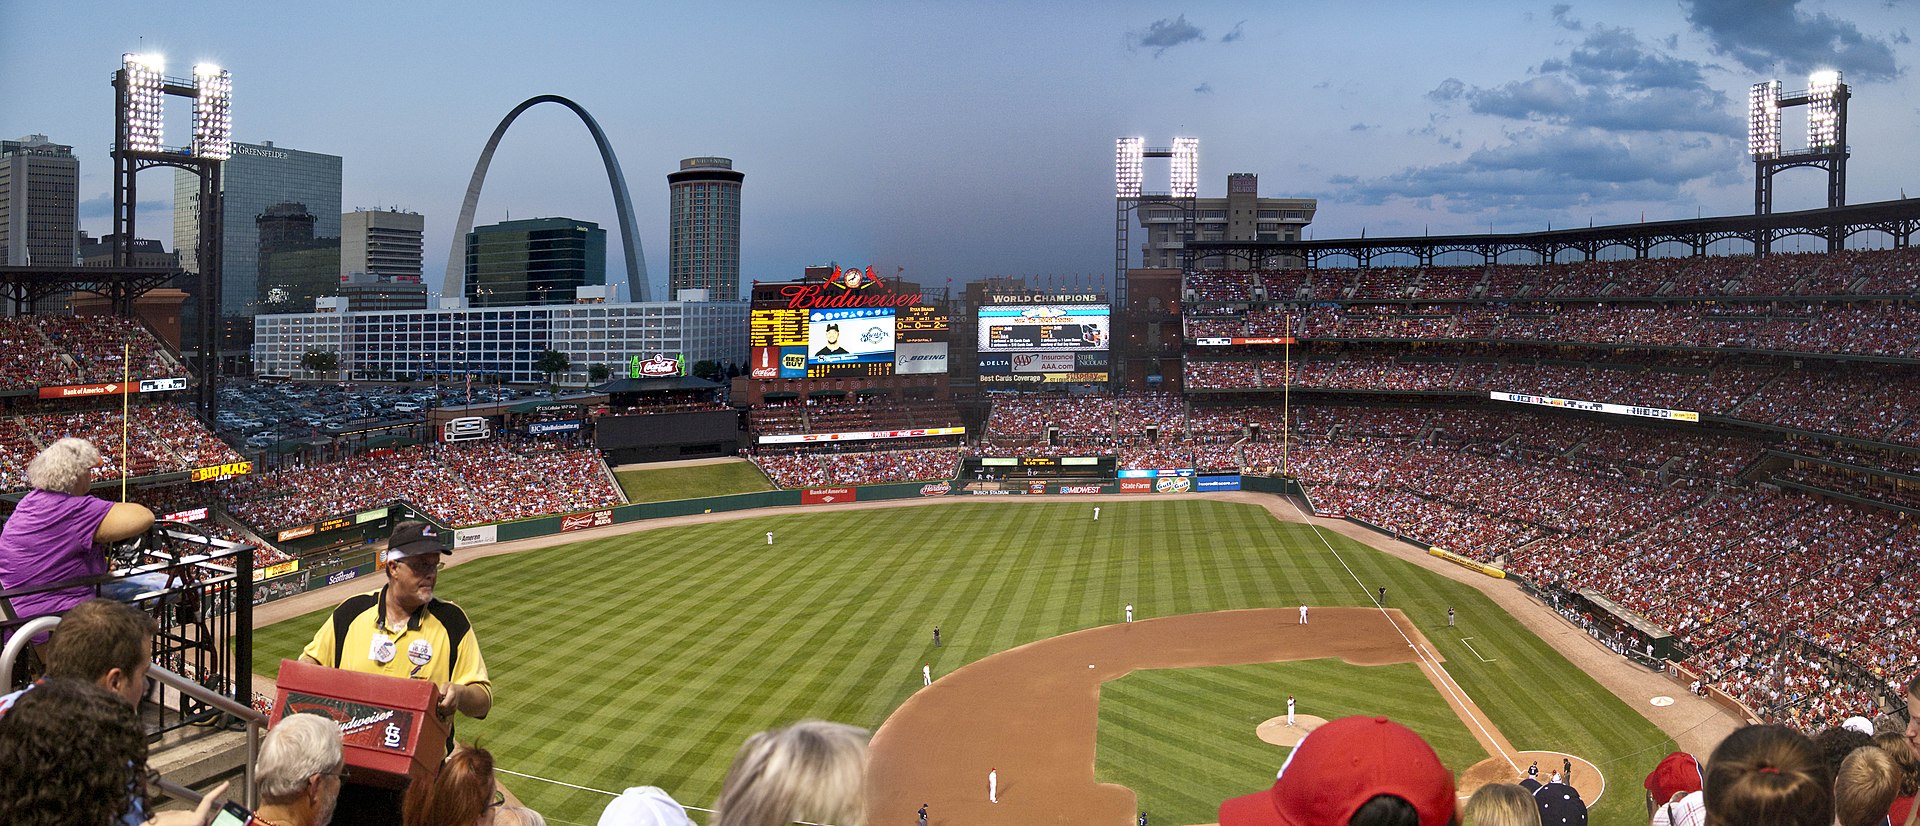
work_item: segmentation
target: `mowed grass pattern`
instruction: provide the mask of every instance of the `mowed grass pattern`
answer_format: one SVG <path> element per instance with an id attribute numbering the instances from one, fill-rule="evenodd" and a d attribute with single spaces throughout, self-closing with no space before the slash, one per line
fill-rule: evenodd
<path id="1" fill-rule="evenodd" d="M 784 511 L 731 522 L 656 530 L 477 561 L 445 572 L 438 591 L 472 615 L 496 685 L 497 705 L 488 721 L 461 720 L 458 734 L 492 748 L 504 768 L 597 789 L 656 784 L 689 806 L 710 806 L 735 749 L 750 733 L 811 716 L 876 728 L 919 684 L 919 664 L 929 661 L 938 674 L 1026 642 L 1121 620 L 1121 607 L 1130 601 L 1142 617 L 1248 607 L 1370 604 L 1366 592 L 1380 585 L 1424 627 L 1459 679 L 1520 749 L 1569 746 L 1616 774 L 1627 791 L 1671 745 L 1665 737 L 1470 588 L 1328 533 L 1366 587 L 1364 592 L 1308 526 L 1276 521 L 1254 506 L 1210 501 L 1102 501 L 1102 519 L 1094 523 L 1089 502 L 992 502 L 864 511 Z M 606 797 L 521 779 L 512 786 L 554 822 L 593 823 Z M 260 630 L 255 657 L 269 671 L 280 658 L 296 656 L 325 611 Z M 1220 797 L 1249 790 L 1170 762 L 1156 770 L 1196 783 L 1196 794 Z M 1378 712 L 1402 717 L 1428 693 L 1380 696 Z M 1611 794 L 1600 813 L 1630 811 L 1631 793 Z M 1473 645 L 1496 663 L 1481 664 L 1456 639 L 1475 634 Z M 1460 610 L 1460 628 L 1448 634 L 1444 617 L 1448 604 Z M 948 645 L 934 650 L 929 633 L 937 622 Z M 1205 749 L 1208 738 L 1192 735 L 1184 748 Z"/>
<path id="2" fill-rule="evenodd" d="M 630 504 L 648 503 L 775 490 L 775 486 L 753 463 L 743 460 L 653 469 L 616 471 L 615 476 Z"/>
<path id="3" fill-rule="evenodd" d="M 1297 712 L 1332 720 L 1347 716 L 1383 714 L 1381 697 L 1394 697 L 1392 718 L 1420 734 L 1455 773 L 1488 756 L 1471 733 L 1414 663 L 1364 667 L 1327 659 L 1283 663 L 1135 672 L 1102 685 L 1095 779 L 1131 787 L 1153 823 L 1186 824 L 1213 822 L 1222 799 L 1268 787 L 1291 749 L 1260 741 L 1254 732 L 1262 721 L 1284 715 L 1288 693 L 1297 697 Z"/>

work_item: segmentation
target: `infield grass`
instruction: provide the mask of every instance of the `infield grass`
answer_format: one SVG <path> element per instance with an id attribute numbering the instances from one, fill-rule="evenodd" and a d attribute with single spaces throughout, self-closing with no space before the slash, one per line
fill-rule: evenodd
<path id="1" fill-rule="evenodd" d="M 652 469 L 615 471 L 615 475 L 630 504 L 657 502 L 775 490 L 776 488 L 759 468 L 751 462 L 741 460 L 708 464 Z"/>
<path id="2" fill-rule="evenodd" d="M 1103 501 L 1098 523 L 1087 501 L 962 503 L 864 511 L 782 511 L 729 522 L 655 530 L 480 560 L 446 571 L 438 591 L 472 615 L 499 698 L 488 721 L 460 720 L 459 736 L 493 749 L 501 767 L 595 789 L 658 785 L 689 806 L 710 806 L 735 750 L 749 734 L 811 716 L 875 728 L 920 685 L 920 663 L 932 663 L 938 673 L 1024 643 L 1119 620 L 1119 607 L 1130 601 L 1148 616 L 1250 607 L 1371 604 L 1365 593 L 1380 585 L 1424 630 L 1457 679 L 1517 747 L 1578 752 L 1608 772 L 1611 786 L 1594 823 L 1634 823 L 1637 781 L 1672 747 L 1669 739 L 1470 588 L 1330 533 L 1324 535 L 1352 567 L 1361 587 L 1308 526 L 1276 521 L 1255 506 L 1211 501 Z M 1188 784 L 1190 801 L 1218 800 L 1254 790 L 1279 764 L 1269 760 L 1227 777 L 1188 765 L 1189 754 L 1226 762 L 1245 758 L 1209 754 L 1223 738 L 1179 725 L 1157 735 L 1158 751 L 1114 749 L 1127 765 L 1101 760 L 1101 772 L 1158 774 Z M 502 779 L 553 823 L 592 824 L 608 799 L 600 794 L 508 776 Z M 320 611 L 257 631 L 255 660 L 265 670 L 298 652 L 325 615 Z M 1408 679 L 1409 690 L 1378 695 L 1367 711 L 1414 720 L 1440 707 L 1427 680 Z M 1463 634 L 1490 660 L 1482 664 L 1457 639 Z M 930 629 L 940 624 L 947 646 L 931 648 Z M 1460 612 L 1460 628 L 1444 628 L 1449 604 Z"/>

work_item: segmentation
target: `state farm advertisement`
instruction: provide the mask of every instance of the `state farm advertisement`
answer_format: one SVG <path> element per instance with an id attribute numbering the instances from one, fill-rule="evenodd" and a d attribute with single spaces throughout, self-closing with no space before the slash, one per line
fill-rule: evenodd
<path id="1" fill-rule="evenodd" d="M 856 500 L 856 489 L 849 487 L 834 487 L 832 488 L 823 488 L 807 489 L 802 492 L 802 504 L 829 504 L 841 502 L 851 502 Z"/>
<path id="2" fill-rule="evenodd" d="M 1152 493 L 1154 487 L 1152 479 L 1119 479 L 1119 493 Z"/>

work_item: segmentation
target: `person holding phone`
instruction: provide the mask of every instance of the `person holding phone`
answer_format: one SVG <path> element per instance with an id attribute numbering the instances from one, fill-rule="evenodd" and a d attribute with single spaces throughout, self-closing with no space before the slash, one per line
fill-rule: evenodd
<path id="1" fill-rule="evenodd" d="M 254 776 L 260 791 L 261 806 L 254 815 L 259 821 L 280 826 L 328 826 L 333 816 L 339 793 L 348 773 L 344 760 L 340 727 L 336 722 L 315 714 L 289 714 L 267 732 L 261 744 Z M 216 819 L 215 826 L 222 826 L 222 820 Z"/>

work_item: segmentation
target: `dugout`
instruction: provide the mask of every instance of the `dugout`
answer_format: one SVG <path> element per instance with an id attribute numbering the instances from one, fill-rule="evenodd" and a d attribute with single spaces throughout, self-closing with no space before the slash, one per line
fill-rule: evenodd
<path id="1" fill-rule="evenodd" d="M 1619 605 L 1592 588 L 1582 588 L 1573 593 L 1575 597 L 1586 605 L 1596 623 L 1604 628 L 1633 640 L 1631 647 L 1635 653 L 1644 653 L 1648 644 L 1652 644 L 1653 656 L 1657 659 L 1679 659 L 1685 656 L 1680 638 L 1638 613 Z"/>

